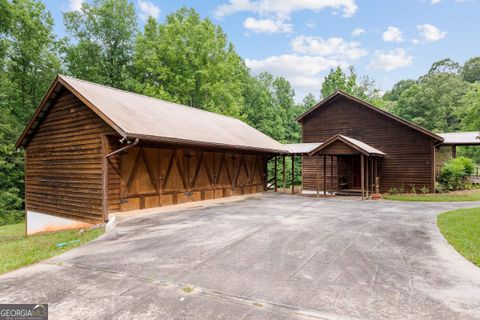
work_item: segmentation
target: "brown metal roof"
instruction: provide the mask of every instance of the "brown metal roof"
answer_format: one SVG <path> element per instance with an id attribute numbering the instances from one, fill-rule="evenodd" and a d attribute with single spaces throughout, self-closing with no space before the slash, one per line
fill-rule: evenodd
<path id="1" fill-rule="evenodd" d="M 49 100 L 47 96 L 53 92 L 58 92 L 58 84 L 62 84 L 101 117 L 121 135 L 128 138 L 135 138 L 163 142 L 174 142 L 253 150 L 280 153 L 288 153 L 287 149 L 280 143 L 241 121 L 234 118 L 141 95 L 65 76 L 59 75 L 24 132 L 17 142 L 17 147 L 25 146 L 33 132 L 31 126 L 39 122 L 35 118 L 40 114 L 45 113 L 45 104 Z"/>
<path id="2" fill-rule="evenodd" d="M 443 145 L 480 145 L 480 132 L 476 131 L 478 132 L 463 132 L 443 133 L 439 133 L 438 135 L 444 138 Z"/>
<path id="3" fill-rule="evenodd" d="M 328 102 L 329 102 L 340 96 L 344 97 L 348 99 L 356 102 L 366 107 L 383 115 L 392 119 L 413 129 L 432 137 L 433 138 L 440 142 L 444 141 L 442 137 L 424 128 L 390 113 L 377 107 L 376 107 L 369 103 L 340 90 L 337 90 L 329 96 L 318 103 L 301 115 L 296 119 L 298 122 L 302 122 L 304 118 Z"/>
<path id="4" fill-rule="evenodd" d="M 317 153 L 331 144 L 336 141 L 341 141 L 349 146 L 354 149 L 366 155 L 373 156 L 377 156 L 384 157 L 385 153 L 359 140 L 342 135 L 338 134 L 328 139 L 318 147 L 313 150 L 308 154 L 312 155 Z"/>
<path id="5" fill-rule="evenodd" d="M 307 154 L 318 147 L 323 143 L 320 142 L 318 143 L 306 143 L 288 144 L 284 144 L 284 146 L 290 153 L 291 154 Z"/>

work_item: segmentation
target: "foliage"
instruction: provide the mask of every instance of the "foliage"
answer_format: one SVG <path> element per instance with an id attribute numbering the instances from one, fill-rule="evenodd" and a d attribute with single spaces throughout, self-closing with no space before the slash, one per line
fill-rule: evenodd
<path id="1" fill-rule="evenodd" d="M 472 175 L 474 171 L 475 167 L 474 163 L 471 159 L 464 157 L 457 157 L 459 158 L 448 160 L 442 168 L 439 181 L 446 189 L 451 190 L 463 190 L 468 177 Z"/>
<path id="2" fill-rule="evenodd" d="M 66 30 L 71 39 L 64 39 L 63 50 L 68 73 L 79 78 L 115 87 L 124 88 L 124 81 L 128 78 L 127 71 L 132 62 L 134 39 L 136 32 L 136 17 L 133 3 L 126 0 L 96 0 L 91 4 L 83 1 L 81 11 L 73 11 L 64 13 L 64 22 Z"/>
<path id="3" fill-rule="evenodd" d="M 437 221 L 438 226 L 441 232 L 446 239 L 460 254 L 473 263 L 480 267 L 480 208 L 472 208 L 470 209 L 460 209 L 443 213 L 438 216 Z"/>
<path id="4" fill-rule="evenodd" d="M 76 230 L 72 230 L 40 234 L 24 237 L 25 227 L 25 223 L 20 223 L 6 226 L 0 226 L 0 251 L 2 254 L 2 258 L 0 261 L 0 274 L 14 270 L 52 257 L 79 246 L 96 238 L 105 232 L 103 228 L 93 228 L 82 231 Z M 56 244 L 64 242 L 69 242 L 73 240 L 80 240 L 80 243 L 73 243 L 68 246 L 58 248 Z"/>
<path id="5" fill-rule="evenodd" d="M 332 94 L 335 90 L 341 90 L 363 99 L 367 99 L 376 95 L 377 91 L 375 88 L 375 81 L 367 76 L 364 77 L 359 80 L 354 67 L 350 66 L 348 69 L 348 74 L 346 73 L 339 67 L 330 70 L 329 74 L 324 79 L 321 90 L 321 97 L 325 98 Z"/>
<path id="6" fill-rule="evenodd" d="M 132 88 L 137 92 L 177 102 L 182 104 L 240 118 L 242 114 L 244 84 L 248 76 L 247 68 L 221 28 L 213 23 L 208 19 L 202 19 L 198 13 L 192 9 L 182 8 L 167 16 L 165 23 L 161 24 L 150 18 L 146 24 L 143 32 L 138 36 L 135 47 Z"/>
<path id="7" fill-rule="evenodd" d="M 462 69 L 461 74 L 464 81 L 472 83 L 480 81 L 480 56 L 476 56 L 478 57 L 473 57 L 465 62 Z"/>

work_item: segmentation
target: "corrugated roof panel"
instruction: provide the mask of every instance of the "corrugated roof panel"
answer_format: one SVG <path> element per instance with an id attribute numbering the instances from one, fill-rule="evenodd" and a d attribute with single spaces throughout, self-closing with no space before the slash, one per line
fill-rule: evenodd
<path id="1" fill-rule="evenodd" d="M 480 132 L 454 132 L 452 133 L 439 133 L 440 136 L 445 139 L 444 140 L 443 144 L 460 145 L 480 145 Z"/>
<path id="2" fill-rule="evenodd" d="M 58 76 L 99 110 L 100 112 L 129 136 L 138 136 L 160 140 L 194 142 L 250 149 L 281 152 L 288 152 L 284 146 L 275 140 L 237 119 L 149 97 L 85 81 L 65 76 Z"/>
<path id="3" fill-rule="evenodd" d="M 288 144 L 284 144 L 284 147 L 288 149 L 288 151 L 292 154 L 307 154 L 309 153 L 321 145 L 323 143 L 319 142 L 321 143 L 306 143 Z"/>

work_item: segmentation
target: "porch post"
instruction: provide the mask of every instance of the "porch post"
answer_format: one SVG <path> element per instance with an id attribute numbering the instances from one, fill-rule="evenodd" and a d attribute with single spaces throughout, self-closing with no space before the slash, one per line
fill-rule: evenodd
<path id="1" fill-rule="evenodd" d="M 365 155 L 361 154 L 361 186 L 362 200 L 364 200 L 365 193 L 364 192 L 364 177 L 364 156 Z"/>
<path id="2" fill-rule="evenodd" d="M 285 156 L 282 157 L 283 159 L 282 167 L 283 171 L 283 180 L 282 182 L 283 192 L 286 193 L 286 163 Z"/>
<path id="3" fill-rule="evenodd" d="M 274 159 L 274 176 L 275 174 L 274 179 L 274 192 L 277 192 L 278 191 L 277 178 L 277 156 L 275 156 Z"/>
<path id="4" fill-rule="evenodd" d="M 375 158 L 373 157 L 371 160 L 371 194 L 373 197 L 374 191 L 375 180 L 374 173 L 374 162 Z"/>
<path id="5" fill-rule="evenodd" d="M 334 190 L 333 183 L 333 155 L 331 157 L 330 165 L 331 163 L 331 167 L 330 174 L 331 172 L 330 182 L 331 194 L 333 195 Z"/>
<path id="6" fill-rule="evenodd" d="M 323 158 L 323 189 L 324 197 L 326 197 L 326 157 L 328 156 L 324 155 Z"/>
<path id="7" fill-rule="evenodd" d="M 319 169 L 320 171 L 319 166 L 319 157 L 321 156 L 317 155 L 316 158 L 316 183 L 317 199 L 319 196 Z"/>
<path id="8" fill-rule="evenodd" d="M 371 157 L 367 156 L 366 167 L 366 197 L 368 201 L 369 193 L 369 164 L 370 158 Z"/>
<path id="9" fill-rule="evenodd" d="M 292 174 L 291 189 L 292 195 L 294 194 L 295 180 L 295 155 L 293 155 L 291 156 L 292 168 Z"/>

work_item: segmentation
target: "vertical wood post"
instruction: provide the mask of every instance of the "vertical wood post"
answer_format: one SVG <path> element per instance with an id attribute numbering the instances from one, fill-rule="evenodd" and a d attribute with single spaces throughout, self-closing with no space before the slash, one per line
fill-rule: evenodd
<path id="1" fill-rule="evenodd" d="M 282 156 L 282 158 L 283 164 L 282 162 L 283 175 L 282 177 L 283 181 L 282 182 L 283 192 L 286 193 L 286 161 L 285 156 Z"/>
<path id="2" fill-rule="evenodd" d="M 318 154 L 316 157 L 316 183 L 317 199 L 319 196 L 319 183 L 320 185 L 319 178 L 319 170 L 320 172 L 319 164 L 319 160 L 320 156 Z"/>
<path id="3" fill-rule="evenodd" d="M 374 164 L 375 158 L 372 158 L 370 162 L 371 166 L 371 171 L 370 169 L 371 175 L 371 195 L 375 194 L 374 193 L 374 187 L 376 182 L 374 181 L 376 181 L 374 175 Z"/>
<path id="4" fill-rule="evenodd" d="M 326 194 L 326 179 L 327 181 L 326 176 L 326 157 L 328 156 L 324 155 L 323 158 L 323 191 L 324 197 L 328 196 Z"/>
<path id="5" fill-rule="evenodd" d="M 361 159 L 361 185 L 362 199 L 363 201 L 365 197 L 364 188 L 364 170 L 365 169 L 364 162 L 364 155 L 362 154 L 360 155 Z"/>
<path id="6" fill-rule="evenodd" d="M 292 196 L 295 192 L 294 193 L 295 183 L 295 156 L 293 155 L 291 156 L 292 170 L 292 175 L 291 188 Z"/>
<path id="7" fill-rule="evenodd" d="M 103 220 L 106 221 L 108 220 L 108 160 L 107 156 L 108 152 L 108 138 L 104 134 L 102 137 L 102 165 L 101 163 L 102 169 L 102 210 Z"/>
<path id="8" fill-rule="evenodd" d="M 334 190 L 333 181 L 334 181 L 333 176 L 333 156 L 334 155 L 330 156 L 330 161 L 331 159 L 330 163 L 331 167 L 330 174 L 331 175 L 330 178 L 330 184 L 331 194 L 333 195 Z"/>
<path id="9" fill-rule="evenodd" d="M 371 157 L 367 156 L 366 160 L 366 197 L 368 201 L 369 195 L 369 164 L 370 158 Z"/>
<path id="10" fill-rule="evenodd" d="M 275 155 L 274 160 L 274 192 L 277 192 L 278 191 L 277 178 L 277 158 Z"/>
<path id="11" fill-rule="evenodd" d="M 456 145 L 452 145 L 452 158 L 456 158 L 457 156 L 457 152 Z"/>

